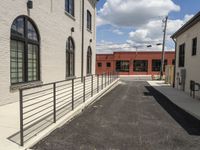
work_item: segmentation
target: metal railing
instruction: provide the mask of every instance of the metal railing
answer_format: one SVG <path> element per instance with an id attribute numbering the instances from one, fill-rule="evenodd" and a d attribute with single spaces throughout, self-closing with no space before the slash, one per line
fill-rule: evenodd
<path id="1" fill-rule="evenodd" d="M 111 73 L 99 75 L 92 75 L 81 78 L 78 78 L 67 80 L 46 84 L 29 88 L 24 88 L 19 90 L 20 100 L 20 145 L 23 146 L 25 142 L 29 140 L 34 137 L 43 130 L 54 123 L 62 117 L 64 116 L 86 101 L 94 95 L 98 93 L 118 78 L 117 74 Z"/>

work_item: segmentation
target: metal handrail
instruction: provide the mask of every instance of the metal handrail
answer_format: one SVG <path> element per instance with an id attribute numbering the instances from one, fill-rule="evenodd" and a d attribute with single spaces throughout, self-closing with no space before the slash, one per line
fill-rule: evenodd
<path id="1" fill-rule="evenodd" d="M 118 78 L 117 74 L 112 73 L 108 72 L 110 73 L 106 73 L 99 75 L 92 74 L 86 76 L 82 78 L 81 77 L 54 82 L 49 83 L 32 87 L 24 87 L 19 89 L 20 103 L 20 145 L 23 146 L 25 141 L 32 139 L 28 135 L 33 137 L 43 130 L 39 126 L 41 123 L 43 128 L 43 126 L 55 123 L 59 119 L 66 113 L 73 110 L 82 103 L 86 102 L 86 98 L 92 97 L 101 91 Z M 58 85 L 63 82 L 63 85 Z M 70 108 L 71 106 L 71 110 L 67 110 Z M 27 117 L 27 112 L 29 114 Z M 69 83 L 64 83 L 64 82 L 68 82 Z M 30 135 L 33 134 L 33 136 Z"/>

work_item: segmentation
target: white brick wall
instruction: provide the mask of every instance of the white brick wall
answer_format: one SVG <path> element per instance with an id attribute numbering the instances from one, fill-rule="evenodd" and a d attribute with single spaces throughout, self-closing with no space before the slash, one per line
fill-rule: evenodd
<path id="1" fill-rule="evenodd" d="M 200 83 L 200 45 L 200 22 L 198 22 L 198 23 L 182 34 L 177 38 L 177 44 L 176 61 L 176 78 L 177 79 L 177 73 L 179 72 L 180 74 L 180 70 L 184 68 L 186 69 L 186 83 L 185 90 L 188 94 L 190 91 L 190 80 L 193 80 L 199 83 Z M 179 46 L 184 43 L 185 43 L 185 67 L 181 67 L 181 69 L 178 65 L 179 59 Z M 194 38 L 197 37 L 197 54 L 194 56 L 192 56 L 192 39 Z M 175 82 L 177 88 L 178 87 L 180 88 L 178 84 L 178 82 L 177 80 Z M 200 92 L 195 93 L 200 97 Z"/>
<path id="2" fill-rule="evenodd" d="M 33 20 L 37 26 L 40 34 L 41 40 L 40 56 L 41 58 L 41 79 L 43 83 L 47 83 L 55 81 L 64 80 L 65 78 L 65 70 L 66 66 L 65 59 L 66 41 L 69 36 L 72 36 L 75 42 L 75 74 L 77 77 L 81 76 L 81 61 L 82 23 L 82 0 L 75 0 L 75 20 L 74 20 L 65 14 L 64 7 L 65 0 L 33 0 L 33 9 L 30 10 L 30 15 L 27 11 L 27 7 L 26 4 L 27 0 L 1 0 L 0 11 L 0 105 L 16 101 L 18 100 L 19 95 L 18 91 L 11 91 L 10 88 L 11 84 L 10 83 L 10 30 L 12 23 L 17 16 L 24 15 L 29 16 Z M 85 0 L 85 22 L 84 53 L 84 76 L 86 73 L 86 61 L 87 49 L 89 45 L 92 47 L 93 57 L 92 69 L 92 73 L 95 73 L 95 64 L 96 38 L 95 21 L 96 9 L 92 7 L 88 0 Z M 92 33 L 88 32 L 86 26 L 86 10 L 89 9 L 92 15 L 93 26 L 92 29 Z M 71 29 L 73 26 L 76 31 L 71 34 Z M 92 39 L 93 43 L 89 43 L 90 39 Z"/>

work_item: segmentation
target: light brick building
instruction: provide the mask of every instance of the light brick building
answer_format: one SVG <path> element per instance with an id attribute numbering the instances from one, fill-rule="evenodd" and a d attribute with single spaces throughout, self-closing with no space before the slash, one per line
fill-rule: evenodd
<path id="1" fill-rule="evenodd" d="M 171 36 L 175 42 L 176 48 L 176 61 L 175 82 L 175 87 L 186 92 L 186 93 L 190 93 L 191 80 L 192 81 L 193 81 L 200 85 L 200 69 L 199 65 L 200 61 L 200 29 L 200 12 L 199 12 L 184 25 L 175 33 Z M 196 93 L 196 95 L 200 97 L 200 92 L 198 91 Z M 198 90 L 198 86 L 196 86 L 196 91 L 197 89 Z"/>
<path id="2" fill-rule="evenodd" d="M 89 74 L 95 73 L 95 61 L 96 29 L 95 21 L 96 19 L 96 8 L 95 8 L 97 0 L 33 0 L 28 2 L 28 0 L 1 0 L 0 11 L 0 89 L 0 105 L 18 101 L 19 97 L 18 89 L 21 87 L 33 86 L 63 80 L 70 78 L 83 76 Z"/>

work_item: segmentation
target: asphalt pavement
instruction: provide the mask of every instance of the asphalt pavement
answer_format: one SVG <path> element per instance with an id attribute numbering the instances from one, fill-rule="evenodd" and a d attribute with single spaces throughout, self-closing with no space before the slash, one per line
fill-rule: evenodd
<path id="1" fill-rule="evenodd" d="M 200 150 L 200 124 L 199 120 L 191 116 L 172 103 L 163 95 L 150 86 L 146 81 L 135 81 L 123 79 L 120 85 L 104 96 L 98 101 L 83 111 L 83 113 L 76 117 L 70 122 L 55 131 L 31 148 L 35 150 Z"/>

